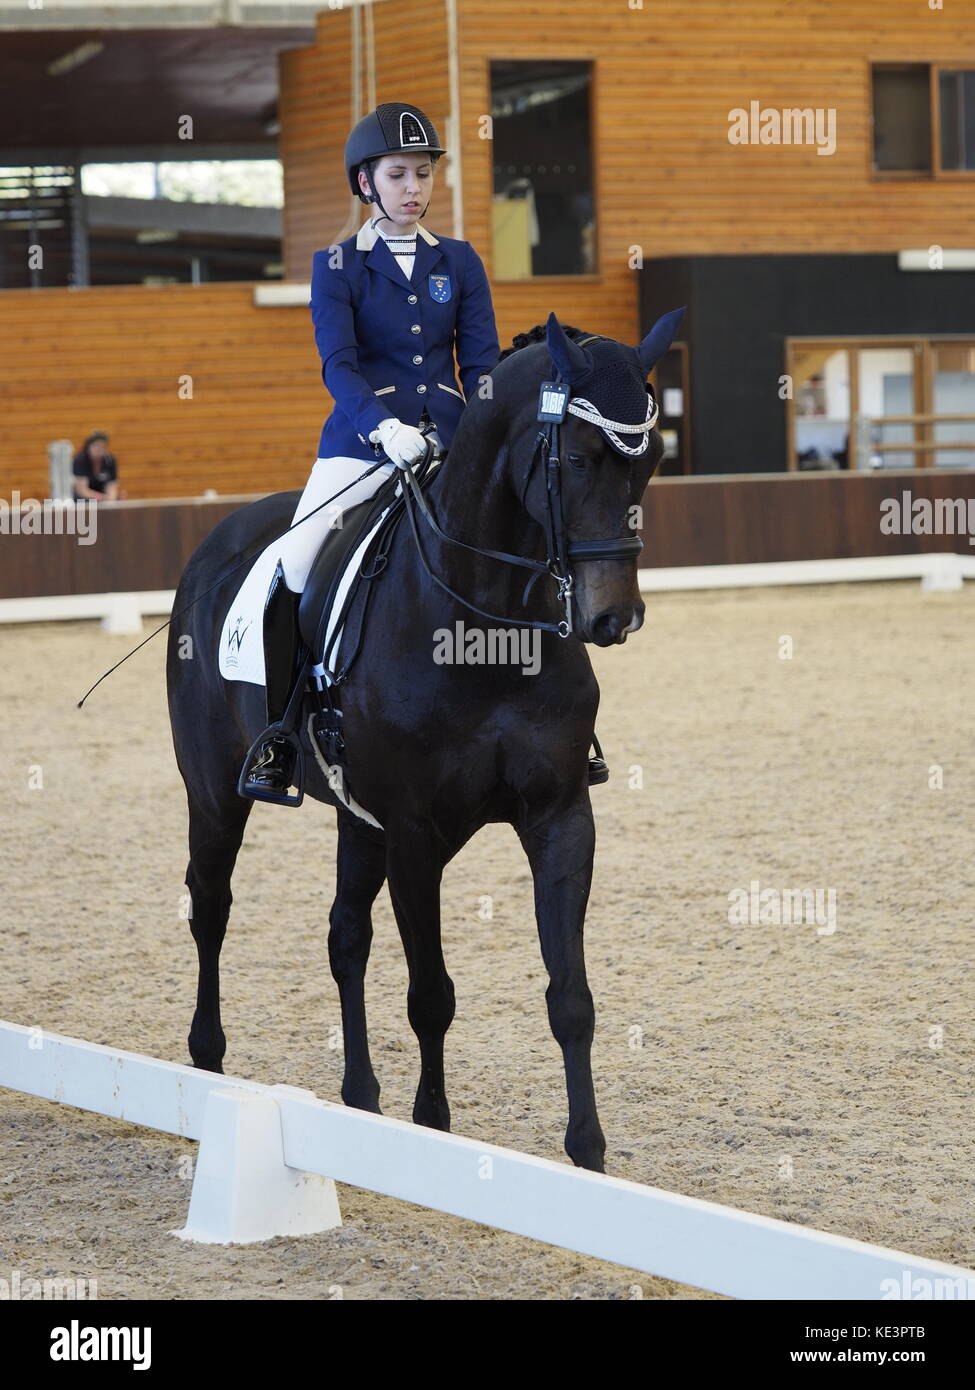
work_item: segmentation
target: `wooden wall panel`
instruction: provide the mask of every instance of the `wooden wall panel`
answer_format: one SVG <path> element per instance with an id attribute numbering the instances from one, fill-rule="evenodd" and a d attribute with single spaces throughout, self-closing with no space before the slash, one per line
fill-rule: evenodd
<path id="1" fill-rule="evenodd" d="M 450 112 L 447 16 L 445 0 L 383 0 L 373 6 L 375 61 L 375 102 L 406 100 L 418 105 L 433 121 L 443 142 L 449 143 L 448 123 Z M 454 235 L 451 191 L 447 183 L 447 159 L 442 159 L 438 165 L 433 202 L 424 222 L 432 234 Z"/>
<path id="2" fill-rule="evenodd" d="M 489 58 L 584 57 L 596 62 L 594 126 L 598 275 L 492 283 L 501 344 L 555 310 L 562 320 L 635 343 L 639 332 L 636 277 L 627 260 L 635 244 L 649 257 L 719 253 L 891 251 L 906 246 L 973 244 L 975 179 L 874 181 L 870 174 L 870 59 L 975 62 L 975 0 L 952 0 L 937 12 L 921 0 L 738 0 L 645 0 L 641 9 L 621 0 L 457 0 L 461 102 L 457 121 L 463 161 L 464 232 L 490 268 L 491 144 L 479 138 L 480 118 L 489 111 Z M 46 443 L 57 436 L 80 441 L 93 427 L 108 429 L 132 497 L 299 486 L 308 472 L 321 422 L 332 406 L 322 384 L 307 309 L 255 310 L 250 284 L 6 292 L 0 301 L 0 488 L 42 496 L 47 481 Z M 287 277 L 307 284 L 312 251 L 332 242 L 365 213 L 346 193 L 340 156 L 352 113 L 352 7 L 321 11 L 314 44 L 281 55 L 281 151 L 285 168 Z M 449 107 L 446 0 L 382 0 L 363 14 L 363 103 L 406 96 L 443 121 Z M 728 111 L 754 99 L 766 106 L 831 106 L 837 109 L 839 147 L 829 158 L 802 147 L 736 147 L 727 143 Z M 435 233 L 454 234 L 447 162 L 443 161 L 428 224 Z M 184 371 L 195 377 L 195 399 L 179 401 L 176 383 Z M 366 67 L 370 22 L 376 48 L 374 91 Z"/>
<path id="3" fill-rule="evenodd" d="M 350 208 L 341 180 L 344 139 L 351 124 L 352 17 L 349 11 L 324 11 L 318 16 L 316 44 L 281 55 L 281 155 L 285 171 L 285 266 L 289 279 L 307 280 L 312 252 L 349 233 Z M 446 139 L 450 109 L 446 0 L 380 0 L 371 7 L 375 59 L 371 90 L 377 103 L 403 96 L 425 109 Z M 621 276 L 561 277 L 493 287 L 501 345 L 555 311 L 564 322 L 636 341 L 636 274 L 628 270 Z M 476 138 L 476 119 L 487 110 L 486 61 L 477 47 L 472 58 L 467 51 L 469 16 L 466 0 L 458 0 L 460 81 L 464 98 L 459 123 L 464 153 L 464 231 L 491 269 L 489 231 L 491 188 L 490 146 Z M 491 52 L 524 51 L 522 35 L 551 29 L 553 6 L 535 6 L 504 13 L 491 23 Z M 447 157 L 439 166 L 433 203 L 424 224 L 435 234 L 455 235 Z M 365 110 L 370 84 L 367 16 L 364 12 L 362 34 L 362 101 Z M 557 10 L 560 46 L 565 15 Z M 369 214 L 351 209 L 357 223 Z M 472 123 L 475 131 L 473 147 L 468 136 Z"/>
<path id="4" fill-rule="evenodd" d="M 313 251 L 343 238 L 352 211 L 350 195 L 343 180 L 341 158 L 352 115 L 351 46 L 350 13 L 330 14 L 332 32 L 329 46 L 315 45 L 283 52 L 279 58 L 279 153 L 283 168 L 284 199 L 283 246 L 286 279 L 309 281 Z"/>
<path id="5" fill-rule="evenodd" d="M 95 542 L 81 545 L 76 535 L 5 534 L 0 549 L 0 597 L 13 598 L 115 592 L 138 592 L 174 588 L 193 551 L 224 518 L 252 499 L 237 497 L 212 501 L 97 503 Z"/>
<path id="6" fill-rule="evenodd" d="M 914 499 L 967 499 L 975 513 L 975 470 L 944 470 L 919 474 L 891 471 L 887 473 L 748 475 L 703 478 L 660 478 L 652 481 L 644 499 L 643 553 L 640 564 L 651 567 L 752 563 L 947 552 L 971 555 L 967 535 L 886 534 L 880 530 L 882 500 L 893 498 L 900 503 L 906 491 Z"/>
<path id="7" fill-rule="evenodd" d="M 476 132 L 477 115 L 487 109 L 486 63 L 490 57 L 594 58 L 597 65 L 597 167 L 603 272 L 620 266 L 630 243 L 640 243 L 652 255 L 757 252 L 888 250 L 935 241 L 969 245 L 975 200 L 975 180 L 876 180 L 871 177 L 870 61 L 975 61 L 975 0 L 960 0 L 935 13 L 919 0 L 812 0 L 799 6 L 775 0 L 694 0 L 647 0 L 642 10 L 607 6 L 599 0 L 572 0 L 553 34 L 550 4 L 526 5 L 516 0 L 462 0 L 465 183 L 469 191 L 468 234 L 475 241 L 488 236 L 488 159 Z M 835 107 L 839 147 L 830 157 L 807 147 L 729 145 L 727 113 L 754 100 L 771 107 Z M 477 170 L 481 169 L 480 196 L 473 197 Z"/>
<path id="8" fill-rule="evenodd" d="M 359 118 L 384 100 L 410 100 L 428 113 L 444 137 L 449 108 L 446 13 L 443 0 L 386 0 L 360 10 L 361 110 L 353 110 L 353 43 L 354 7 L 324 11 L 317 16 L 316 44 L 282 53 L 279 64 L 281 133 L 279 144 L 285 183 L 284 242 L 286 276 L 291 280 L 309 280 L 312 253 L 350 235 L 368 215 L 364 205 L 353 199 L 345 180 L 343 157 L 347 133 Z M 453 222 L 449 190 L 441 185 L 424 225 L 450 236 Z"/>
<path id="9" fill-rule="evenodd" d="M 14 290 L 0 294 L 0 495 L 46 496 L 48 478 L 48 441 L 69 437 L 77 448 L 94 428 L 106 430 L 119 463 L 122 484 L 132 498 L 195 496 L 212 487 L 221 493 L 262 492 L 302 485 L 316 456 L 319 431 L 332 403 L 323 385 L 308 308 L 255 308 L 250 284 Z M 180 379 L 192 378 L 192 399 L 180 399 Z"/>
<path id="10" fill-rule="evenodd" d="M 881 501 L 909 490 L 913 498 L 966 498 L 975 506 L 975 470 L 930 474 L 797 475 L 653 480 L 645 497 L 642 566 L 655 567 L 767 562 L 940 552 L 970 554 L 966 536 L 883 535 L 879 527 Z M 250 499 L 236 498 L 209 502 L 100 504 L 96 545 L 79 545 L 73 536 L 4 535 L 0 547 L 0 596 L 11 597 L 173 588 L 192 551 L 224 516 Z"/>
<path id="11" fill-rule="evenodd" d="M 639 244 L 647 257 L 717 253 L 884 251 L 937 244 L 971 246 L 975 214 L 975 179 L 872 179 L 870 61 L 944 61 L 975 63 L 975 0 L 955 0 L 934 11 L 922 0 L 809 0 L 799 5 L 776 0 L 644 0 L 642 9 L 598 0 L 459 0 L 466 238 L 490 258 L 491 149 L 478 135 L 478 121 L 489 108 L 488 62 L 492 58 L 590 58 L 596 65 L 594 141 L 600 283 L 552 280 L 546 297 L 538 282 L 493 284 L 499 321 L 524 323 L 523 307 L 544 302 L 581 326 L 635 342 L 637 331 L 634 273 L 628 267 L 629 247 Z M 830 157 L 801 146 L 734 146 L 728 143 L 728 112 L 754 100 L 766 107 L 835 107 L 838 148 Z"/>

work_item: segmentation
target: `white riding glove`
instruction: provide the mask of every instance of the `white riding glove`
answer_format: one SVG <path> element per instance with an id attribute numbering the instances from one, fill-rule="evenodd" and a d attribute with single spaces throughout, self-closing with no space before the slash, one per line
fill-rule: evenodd
<path id="1" fill-rule="evenodd" d="M 371 432 L 369 438 L 371 442 L 381 442 L 383 449 L 392 462 L 403 468 L 409 467 L 423 457 L 426 450 L 426 440 L 420 430 L 391 416 L 381 421 L 377 429 Z"/>

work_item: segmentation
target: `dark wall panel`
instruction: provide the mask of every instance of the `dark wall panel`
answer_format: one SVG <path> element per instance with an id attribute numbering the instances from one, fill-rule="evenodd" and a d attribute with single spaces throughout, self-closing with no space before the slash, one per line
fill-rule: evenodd
<path id="1" fill-rule="evenodd" d="M 775 472 L 787 469 L 786 407 L 778 395 L 779 377 L 786 371 L 785 344 L 786 337 L 975 334 L 975 272 L 900 272 L 895 255 L 767 256 L 676 257 L 647 263 L 641 273 L 640 310 L 643 333 L 672 300 L 677 287 L 690 298 L 683 334 L 689 348 L 694 473 Z"/>

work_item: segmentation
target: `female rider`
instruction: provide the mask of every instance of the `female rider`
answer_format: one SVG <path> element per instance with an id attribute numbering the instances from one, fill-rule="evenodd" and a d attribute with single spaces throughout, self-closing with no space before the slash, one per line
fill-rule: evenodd
<path id="1" fill-rule="evenodd" d="M 383 103 L 354 127 L 345 145 L 345 166 L 352 192 L 379 211 L 354 237 L 314 254 L 310 304 L 324 382 L 336 405 L 323 426 L 316 461 L 293 518 L 292 526 L 358 476 L 376 458 L 369 441 L 379 442 L 391 461 L 341 495 L 342 509 L 368 499 L 399 466 L 409 466 L 423 457 L 426 442 L 418 427 L 425 415 L 434 423 L 444 447 L 448 448 L 465 404 L 498 361 L 499 346 L 489 284 L 482 261 L 469 242 L 433 235 L 420 224 L 432 200 L 435 166 L 444 152 L 434 125 L 420 109 L 407 103 Z M 333 506 L 323 510 L 280 540 L 280 562 L 265 610 L 265 659 L 269 721 L 280 720 L 290 695 L 298 641 L 297 606 L 314 559 L 336 516 Z M 269 733 L 253 757 L 242 790 L 263 800 L 285 800 L 291 784 L 295 756 L 287 740 Z"/>

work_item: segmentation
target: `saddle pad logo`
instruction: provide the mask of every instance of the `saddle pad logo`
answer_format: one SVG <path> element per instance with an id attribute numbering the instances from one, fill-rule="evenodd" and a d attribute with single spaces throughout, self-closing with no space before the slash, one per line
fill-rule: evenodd
<path id="1" fill-rule="evenodd" d="M 238 616 L 234 627 L 228 634 L 227 644 L 226 663 L 230 667 L 239 667 L 239 655 L 242 641 L 251 624 L 247 623 L 242 629 L 241 625 L 243 618 Z"/>
<path id="2" fill-rule="evenodd" d="M 429 287 L 432 298 L 439 303 L 445 303 L 451 299 L 451 287 L 449 275 L 432 273 L 429 276 Z"/>

